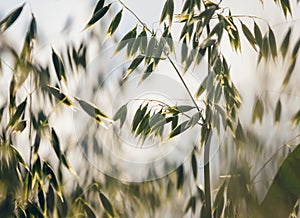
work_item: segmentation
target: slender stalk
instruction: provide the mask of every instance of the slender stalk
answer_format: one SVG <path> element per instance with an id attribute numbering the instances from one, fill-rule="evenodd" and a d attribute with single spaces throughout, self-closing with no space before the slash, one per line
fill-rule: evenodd
<path id="1" fill-rule="evenodd" d="M 211 218 L 212 216 L 211 190 L 210 179 L 210 159 L 209 161 L 210 154 L 210 150 L 211 138 L 212 134 L 211 131 L 210 120 L 206 120 L 208 116 L 206 116 L 205 120 L 208 125 L 206 127 L 202 127 L 202 128 L 206 128 L 205 142 L 204 147 L 204 181 L 205 201 L 205 217 L 207 218 Z M 211 52 L 211 48 L 208 48 L 208 67 L 207 71 L 208 75 L 210 72 L 210 66 Z M 207 31 L 207 35 L 209 35 L 210 31 L 210 27 L 208 23 L 206 27 Z M 209 104 L 209 102 L 206 103 Z"/>

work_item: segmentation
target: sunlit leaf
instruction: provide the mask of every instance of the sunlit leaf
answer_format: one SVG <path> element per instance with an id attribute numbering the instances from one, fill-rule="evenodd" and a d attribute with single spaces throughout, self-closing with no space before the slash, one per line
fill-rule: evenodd
<path id="1" fill-rule="evenodd" d="M 290 5 L 290 0 L 280 0 L 281 6 L 285 16 L 287 16 L 287 14 L 288 12 L 291 16 L 292 14 L 292 13 Z"/>
<path id="2" fill-rule="evenodd" d="M 15 132 L 21 132 L 25 129 L 27 125 L 27 121 L 25 120 L 23 120 L 19 122 L 11 129 Z"/>
<path id="3" fill-rule="evenodd" d="M 19 7 L 11 12 L 4 18 L 0 21 L 0 31 L 3 32 L 11 26 L 17 19 L 21 13 L 25 4 L 23 4 L 23 5 Z"/>
<path id="4" fill-rule="evenodd" d="M 46 86 L 46 89 L 56 98 L 60 101 L 67 105 L 68 106 L 73 106 L 73 103 L 71 99 L 67 97 L 64 93 L 61 92 L 61 90 L 55 87 L 49 86 L 50 85 Z"/>
<path id="5" fill-rule="evenodd" d="M 136 57 L 131 63 L 128 69 L 123 77 L 123 79 L 126 79 L 139 65 L 144 59 L 145 57 L 144 55 L 140 55 Z"/>
<path id="6" fill-rule="evenodd" d="M 77 174 L 72 167 L 69 161 L 65 155 L 66 154 L 61 154 L 60 159 L 63 164 L 73 175 L 77 175 Z"/>
<path id="7" fill-rule="evenodd" d="M 205 196 L 203 188 L 199 185 L 197 185 L 197 189 L 200 201 L 203 202 L 205 201 Z"/>
<path id="8" fill-rule="evenodd" d="M 168 15 L 169 19 L 169 25 L 173 24 L 172 23 L 173 16 L 174 12 L 174 1 L 172 0 L 167 0 L 163 8 L 163 10 L 161 14 L 160 23 L 162 23 Z"/>
<path id="9" fill-rule="evenodd" d="M 62 201 L 62 192 L 57 180 L 56 174 L 55 174 L 53 169 L 49 163 L 45 162 L 44 161 L 43 167 L 43 171 L 46 176 L 48 176 L 49 180 L 56 192 L 56 193 L 61 199 Z"/>
<path id="10" fill-rule="evenodd" d="M 299 38 L 295 45 L 292 52 L 292 57 L 294 60 L 297 56 L 300 46 L 300 40 Z"/>
<path id="11" fill-rule="evenodd" d="M 66 82 L 67 80 L 65 72 L 65 69 L 63 63 L 61 59 L 54 50 L 52 47 L 52 59 L 56 74 L 59 81 L 63 80 L 62 79 Z"/>
<path id="12" fill-rule="evenodd" d="M 92 17 L 87 24 L 84 29 L 87 29 L 88 28 L 94 24 L 102 18 L 108 11 L 111 5 L 111 4 L 108 5 L 96 11 L 96 13 L 94 13 Z"/>
<path id="13" fill-rule="evenodd" d="M 109 36 L 113 35 L 120 23 L 122 17 L 122 13 L 123 9 L 122 8 L 114 18 L 111 23 L 108 29 L 107 34 Z"/>
<path id="14" fill-rule="evenodd" d="M 292 126 L 295 127 L 299 124 L 300 120 L 300 110 L 291 118 Z"/>
<path id="15" fill-rule="evenodd" d="M 75 99 L 79 102 L 79 103 L 81 107 L 86 113 L 97 121 L 97 122 L 102 123 L 102 119 L 105 119 L 111 122 L 112 120 L 106 115 L 102 112 L 100 110 L 98 107 L 90 103 L 85 101 L 78 98 Z"/>
<path id="16" fill-rule="evenodd" d="M 12 127 L 18 122 L 25 110 L 27 101 L 27 97 L 17 108 L 16 111 L 11 118 L 6 128 L 11 127 Z"/>

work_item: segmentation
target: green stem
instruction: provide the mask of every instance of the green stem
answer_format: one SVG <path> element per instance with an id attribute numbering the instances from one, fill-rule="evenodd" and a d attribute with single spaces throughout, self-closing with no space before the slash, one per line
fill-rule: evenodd
<path id="1" fill-rule="evenodd" d="M 209 116 L 206 116 L 206 121 L 205 123 L 209 124 L 205 127 L 203 126 L 202 128 L 206 128 L 205 142 L 204 147 L 204 181 L 205 201 L 205 217 L 207 218 L 211 218 L 212 216 L 211 192 L 210 177 L 210 163 L 209 156 L 210 158 L 210 153 L 211 135 L 212 137 L 210 122 L 207 118 Z M 208 50 L 208 67 L 207 72 L 209 75 L 210 71 L 211 50 L 209 47 Z M 210 32 L 210 28 L 209 23 L 206 27 L 207 31 L 207 36 Z M 206 111 L 208 110 L 206 107 Z M 209 104 L 209 102 L 206 103 Z M 207 107 L 209 107 L 208 104 Z"/>

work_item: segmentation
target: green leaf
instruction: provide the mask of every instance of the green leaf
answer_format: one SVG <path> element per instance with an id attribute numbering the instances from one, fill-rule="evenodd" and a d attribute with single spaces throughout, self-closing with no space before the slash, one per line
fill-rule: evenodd
<path id="1" fill-rule="evenodd" d="M 14 127 L 17 122 L 18 122 L 25 110 L 26 106 L 27 98 L 17 107 L 16 111 L 11 118 L 6 128 L 7 129 L 9 127 Z"/>
<path id="2" fill-rule="evenodd" d="M 203 49 L 210 47 L 216 43 L 217 41 L 218 40 L 209 37 L 209 38 L 206 39 L 201 43 L 200 48 Z"/>
<path id="3" fill-rule="evenodd" d="M 167 4 L 168 9 L 169 23 L 170 26 L 172 23 L 174 11 L 174 1 L 172 0 L 167 0 L 168 6 Z"/>
<path id="4" fill-rule="evenodd" d="M 20 163 L 24 166 L 26 170 L 30 171 L 29 167 L 28 166 L 23 157 L 17 148 L 11 145 L 11 148 L 16 156 L 19 162 Z"/>
<path id="5" fill-rule="evenodd" d="M 53 214 L 55 204 L 55 200 L 54 189 L 53 191 L 52 185 L 49 185 L 48 191 L 46 195 L 47 209 L 48 212 L 50 212 L 50 214 Z"/>
<path id="6" fill-rule="evenodd" d="M 281 114 L 281 103 L 280 98 L 277 102 L 275 110 L 274 119 L 276 124 L 278 124 L 280 120 Z"/>
<path id="7" fill-rule="evenodd" d="M 52 95 L 60 101 L 67 105 L 68 106 L 73 106 L 73 103 L 70 98 L 68 98 L 65 94 L 61 92 L 61 90 L 55 87 L 54 87 L 47 85 L 46 88 Z"/>
<path id="8" fill-rule="evenodd" d="M 66 158 L 65 154 L 61 154 L 60 159 L 63 164 L 73 175 L 77 175 L 75 171 L 72 167 L 68 159 Z"/>
<path id="9" fill-rule="evenodd" d="M 95 213 L 92 208 L 87 202 L 82 200 L 85 212 L 86 212 L 87 217 L 92 218 L 97 218 L 97 215 L 96 217 Z"/>
<path id="10" fill-rule="evenodd" d="M 101 202 L 105 210 L 110 216 L 114 217 L 114 211 L 112 205 L 106 196 L 101 192 L 99 194 Z"/>
<path id="11" fill-rule="evenodd" d="M 177 176 L 177 189 L 180 193 L 183 187 L 184 181 L 184 170 L 183 165 L 181 165 L 177 168 L 176 172 Z"/>
<path id="12" fill-rule="evenodd" d="M 121 9 L 114 18 L 111 23 L 108 29 L 107 34 L 109 36 L 113 35 L 120 23 L 122 17 L 122 13 L 123 9 Z"/>
<path id="13" fill-rule="evenodd" d="M 197 175 L 198 171 L 197 162 L 195 154 L 195 152 L 193 152 L 192 155 L 191 159 L 191 163 L 193 175 L 195 180 L 197 179 Z"/>
<path id="14" fill-rule="evenodd" d="M 142 78 L 141 79 L 140 83 L 144 81 L 145 79 L 149 77 L 154 70 L 154 62 L 150 63 L 147 67 L 147 68 L 143 74 Z"/>
<path id="15" fill-rule="evenodd" d="M 269 54 L 269 42 L 267 36 L 266 36 L 263 38 L 261 52 L 262 52 L 262 56 L 267 60 L 268 60 Z"/>
<path id="16" fill-rule="evenodd" d="M 135 131 L 138 125 L 141 121 L 146 111 L 147 110 L 143 110 L 145 109 L 144 107 L 142 111 L 141 107 L 141 105 L 136 112 L 133 119 L 132 123 L 132 127 L 131 128 L 132 132 L 136 132 Z"/>
<path id="17" fill-rule="evenodd" d="M 194 196 L 192 196 L 189 200 L 187 205 L 185 209 L 185 213 L 187 213 L 191 207 L 192 210 L 193 215 L 195 213 L 196 205 L 196 197 Z"/>
<path id="18" fill-rule="evenodd" d="M 179 125 L 173 130 L 171 132 L 168 136 L 167 139 L 169 139 L 176 136 L 176 135 L 180 134 L 189 128 L 188 124 L 187 126 L 188 122 L 189 121 L 185 121 Z"/>
<path id="19" fill-rule="evenodd" d="M 62 195 L 62 194 L 59 184 L 58 184 L 56 176 L 53 169 L 49 163 L 45 162 L 44 161 L 43 167 L 43 171 L 45 175 L 49 178 L 50 182 L 55 190 L 57 194 L 60 198 L 62 200 L 63 200 Z"/>
<path id="20" fill-rule="evenodd" d="M 45 202 L 45 195 L 42 188 L 41 188 L 38 193 L 38 198 L 40 206 L 42 210 L 43 212 L 44 210 L 46 205 Z"/>
<path id="21" fill-rule="evenodd" d="M 149 112 L 145 114 L 140 123 L 135 133 L 136 137 L 137 136 L 141 134 L 144 134 L 142 135 L 147 136 L 150 131 L 149 132 L 150 128 L 150 124 L 149 126 L 150 118 L 150 112 Z"/>
<path id="22" fill-rule="evenodd" d="M 272 56 L 272 57 L 274 60 L 277 56 L 277 48 L 275 36 L 273 31 L 269 26 L 269 43 Z"/>
<path id="23" fill-rule="evenodd" d="M 97 4 L 93 12 L 93 16 L 94 15 L 102 8 L 103 8 L 105 1 L 106 0 L 99 0 L 97 3 Z"/>
<path id="24" fill-rule="evenodd" d="M 143 31 L 139 34 L 138 38 L 140 38 L 140 51 L 142 54 L 146 54 L 147 44 L 148 44 L 147 41 L 147 34 L 144 28 Z"/>
<path id="25" fill-rule="evenodd" d="M 163 8 L 163 10 L 161 14 L 160 23 L 162 23 L 168 15 L 169 19 L 169 25 L 173 24 L 172 23 L 173 16 L 174 12 L 174 1 L 172 0 L 167 0 Z"/>
<path id="26" fill-rule="evenodd" d="M 300 40 L 299 38 L 295 45 L 292 52 L 292 57 L 294 60 L 297 56 L 300 46 Z"/>
<path id="27" fill-rule="evenodd" d="M 76 99 L 79 103 L 81 107 L 86 113 L 97 121 L 97 122 L 102 123 L 102 119 L 105 119 L 111 122 L 112 120 L 106 115 L 102 112 L 100 110 L 98 107 L 90 103 L 80 99 L 76 97 Z"/>
<path id="28" fill-rule="evenodd" d="M 290 5 L 290 0 L 280 0 L 281 6 L 283 10 L 285 16 L 287 16 L 288 11 L 291 16 L 292 14 L 292 13 Z"/>
<path id="29" fill-rule="evenodd" d="M 111 4 L 108 5 L 96 11 L 96 13 L 94 13 L 92 17 L 87 24 L 84 29 L 84 30 L 88 28 L 94 24 L 102 18 L 108 11 L 111 5 Z"/>
<path id="30" fill-rule="evenodd" d="M 260 29 L 256 22 L 254 22 L 254 30 L 255 38 L 257 43 L 261 48 L 262 44 L 262 39 L 263 41 L 262 37 L 262 34 Z"/>
<path id="31" fill-rule="evenodd" d="M 180 106 L 176 106 L 177 110 L 181 113 L 187 112 L 195 108 L 194 106 L 186 105 L 178 105 Z"/>
<path id="32" fill-rule="evenodd" d="M 65 72 L 65 70 L 62 60 L 57 54 L 54 50 L 52 47 L 52 59 L 54 66 L 57 77 L 60 82 L 62 79 L 66 82 L 67 80 Z"/>
<path id="33" fill-rule="evenodd" d="M 138 55 L 131 63 L 127 71 L 126 71 L 124 76 L 123 79 L 126 79 L 139 65 L 144 59 L 146 57 L 143 55 Z"/>
<path id="34" fill-rule="evenodd" d="M 19 122 L 11 129 L 15 132 L 21 132 L 25 129 L 27 125 L 27 121 L 25 120 L 23 120 Z"/>
<path id="35" fill-rule="evenodd" d="M 290 38 L 292 29 L 290 27 L 284 38 L 281 45 L 280 50 L 283 58 L 285 58 L 285 56 L 286 56 L 290 41 Z"/>
<path id="36" fill-rule="evenodd" d="M 221 215 L 223 211 L 224 205 L 225 207 L 224 195 L 225 185 L 227 183 L 224 182 L 221 187 L 220 187 L 215 199 L 213 208 L 214 212 L 214 216 L 217 217 L 221 217 Z"/>
<path id="37" fill-rule="evenodd" d="M 187 125 L 193 127 L 196 125 L 202 116 L 201 112 L 199 111 L 193 115 L 189 121 Z"/>
<path id="38" fill-rule="evenodd" d="M 292 126 L 295 127 L 299 124 L 300 120 L 300 110 L 291 118 Z"/>
<path id="39" fill-rule="evenodd" d="M 17 19 L 21 13 L 25 4 L 24 2 L 24 4 L 11 12 L 4 18 L 0 21 L 0 31 L 3 32 L 9 28 Z"/>
<path id="40" fill-rule="evenodd" d="M 297 59 L 293 59 L 289 66 L 289 67 L 283 82 L 282 85 L 281 89 L 282 87 L 282 89 L 286 87 L 290 80 L 292 74 L 295 68 Z"/>
<path id="41" fill-rule="evenodd" d="M 168 0 L 167 0 L 164 5 L 163 10 L 161 14 L 160 23 L 162 23 L 167 16 L 168 12 Z"/>
<path id="42" fill-rule="evenodd" d="M 264 212 L 265 217 L 275 217 L 273 218 L 289 217 L 289 215 L 292 211 L 300 195 L 300 173 L 299 169 L 300 157 L 300 145 L 299 143 L 292 152 L 288 154 L 287 158 L 284 160 L 276 174 L 268 191 L 260 206 L 260 210 Z"/>
<path id="43" fill-rule="evenodd" d="M 256 46 L 256 40 L 251 32 L 246 25 L 241 22 L 243 32 L 249 42 L 255 51 L 257 50 L 255 44 Z"/>
<path id="44" fill-rule="evenodd" d="M 61 154 L 60 143 L 58 137 L 54 129 L 52 127 L 51 134 L 51 142 L 55 152 L 59 160 L 61 157 L 62 152 Z"/>
<path id="45" fill-rule="evenodd" d="M 116 51 L 116 53 L 122 50 L 130 41 L 134 40 L 135 36 L 136 36 L 136 32 L 137 26 L 136 26 L 130 31 L 122 38 L 117 46 L 115 53 Z"/>
<path id="46" fill-rule="evenodd" d="M 203 202 L 205 201 L 205 196 L 203 188 L 199 185 L 197 185 L 197 189 L 200 201 Z"/>
<path id="47" fill-rule="evenodd" d="M 264 111 L 264 107 L 262 102 L 258 97 L 257 99 L 254 106 L 253 111 L 252 119 L 252 123 L 255 123 L 256 119 L 260 119 L 259 120 L 261 124 L 262 122 Z"/>
<path id="48" fill-rule="evenodd" d="M 154 51 L 157 44 L 157 40 L 154 36 L 152 37 L 151 38 L 147 47 L 146 55 L 147 61 L 146 59 L 146 63 L 149 63 L 151 59 L 152 58 L 153 58 Z"/>
<path id="49" fill-rule="evenodd" d="M 44 218 L 44 216 L 41 210 L 40 211 L 40 207 L 39 209 L 35 203 L 33 203 L 29 202 L 27 208 L 28 208 L 28 212 L 32 215 L 34 215 L 34 217 L 39 218 Z"/>
<path id="50" fill-rule="evenodd" d="M 178 124 L 178 116 L 177 115 L 173 117 L 172 116 L 172 121 L 171 126 L 172 130 L 174 130 Z"/>
<path id="51" fill-rule="evenodd" d="M 127 104 L 126 104 L 122 106 L 121 106 L 117 112 L 115 114 L 113 118 L 114 121 L 120 120 L 120 128 L 122 128 L 122 127 L 125 122 L 127 114 Z"/>

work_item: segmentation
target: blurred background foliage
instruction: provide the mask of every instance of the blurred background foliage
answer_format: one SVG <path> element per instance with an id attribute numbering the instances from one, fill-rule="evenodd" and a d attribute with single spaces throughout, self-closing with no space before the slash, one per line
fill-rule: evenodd
<path id="1" fill-rule="evenodd" d="M 26 13 L 27 19 L 25 35 L 15 44 L 9 40 L 14 24 L 29 4 L 18 5 L 0 19 L 0 65 L 1 87 L 0 116 L 1 125 L 0 142 L 0 217 L 213 217 L 299 217 L 300 173 L 298 168 L 300 161 L 300 147 L 298 143 L 300 118 L 298 92 L 299 68 L 297 64 L 300 41 L 292 25 L 283 35 L 274 31 L 267 21 L 251 15 L 235 15 L 225 1 L 216 2 L 193 0 L 180 1 L 166 0 L 161 10 L 159 29 L 151 29 L 122 1 L 111 2 L 100 0 L 94 4 L 90 18 L 82 28 L 85 33 L 82 37 L 65 41 L 59 46 L 48 45 L 43 55 L 36 49 L 40 42 L 39 22 L 33 13 Z M 158 102 L 158 109 L 153 109 L 146 100 L 133 111 L 128 111 L 126 104 L 110 115 L 106 107 L 98 107 L 92 101 L 100 89 L 108 102 L 113 97 L 100 71 L 89 87 L 77 85 L 81 78 L 89 77 L 88 64 L 95 55 L 101 56 L 105 46 L 104 41 L 116 47 L 116 53 L 126 49 L 123 59 L 129 60 L 115 79 L 120 87 L 133 73 L 139 73 L 144 84 L 162 61 L 169 61 L 184 86 L 184 73 L 194 66 L 207 62 L 207 71 L 194 93 L 190 93 L 191 105 L 169 105 L 164 102 Z M 114 122 L 120 122 L 120 128 L 128 121 L 131 133 L 140 140 L 141 145 L 146 139 L 157 138 L 170 140 L 199 124 L 202 140 L 195 146 L 190 155 L 177 169 L 165 176 L 156 180 L 137 183 L 119 180 L 101 173 L 88 160 L 88 154 L 100 159 L 104 158 L 103 147 L 107 136 L 114 145 L 122 142 L 118 135 L 110 135 L 103 127 L 110 128 Z M 254 79 L 267 91 L 269 86 L 274 92 L 260 92 L 249 89 L 255 100 L 251 102 L 245 102 L 231 76 L 231 64 L 222 52 L 223 45 L 229 44 L 234 52 L 243 54 L 241 42 L 247 43 L 256 53 L 259 74 Z M 276 4 L 282 12 L 284 22 L 298 12 L 293 7 L 298 1 L 280 0 L 260 2 L 266 6 Z M 76 137 L 71 130 L 73 110 L 82 112 L 92 118 Z M 136 19 L 136 24 L 124 34 L 117 31 L 126 11 Z M 174 63 L 177 51 L 173 47 L 174 35 L 178 35 L 182 68 L 178 69 Z M 212 162 L 206 152 L 215 146 L 218 150 Z M 92 91 L 88 99 L 82 99 L 76 95 L 87 90 Z M 269 74 L 277 68 L 281 69 L 280 75 L 274 78 Z M 211 140 L 211 131 L 217 132 L 216 140 Z M 105 63 L 100 63 L 101 70 L 106 71 Z M 133 120 L 128 120 L 128 112 L 133 116 Z M 71 28 L 72 24 L 66 23 L 66 29 Z M 94 137 L 99 130 L 101 137 Z M 110 167 L 115 170 L 113 159 Z M 199 163 L 204 160 L 204 169 Z"/>

